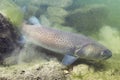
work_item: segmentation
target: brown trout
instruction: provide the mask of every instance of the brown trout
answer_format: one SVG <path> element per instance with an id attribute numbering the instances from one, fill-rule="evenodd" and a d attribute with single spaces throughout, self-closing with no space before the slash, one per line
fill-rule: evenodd
<path id="1" fill-rule="evenodd" d="M 112 52 L 104 46 L 96 41 L 92 39 L 81 34 L 71 33 L 73 32 L 67 32 L 51 28 L 40 25 L 39 23 L 37 24 L 34 22 L 32 23 L 35 25 L 23 24 L 23 29 L 22 27 L 23 33 L 28 37 L 26 38 L 32 40 L 35 44 L 52 51 L 63 54 L 64 55 L 65 55 L 62 61 L 63 64 L 67 66 L 72 64 L 73 63 L 78 59 L 81 58 L 81 59 L 92 60 L 98 61 L 103 60 L 105 60 L 111 57 L 112 56 Z M 36 20 L 32 20 L 34 21 Z"/>

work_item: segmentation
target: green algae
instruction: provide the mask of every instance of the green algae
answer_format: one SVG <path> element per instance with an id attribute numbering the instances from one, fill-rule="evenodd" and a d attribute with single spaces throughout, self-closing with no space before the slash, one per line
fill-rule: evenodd
<path id="1" fill-rule="evenodd" d="M 85 76 L 81 76 L 81 74 L 79 74 L 79 70 L 78 73 L 75 74 L 71 73 L 71 80 L 119 80 L 120 78 L 120 68 L 119 70 L 120 66 L 120 52 L 119 54 L 120 50 L 119 44 L 120 38 L 119 32 L 116 28 L 109 26 L 103 26 L 97 34 L 94 34 L 94 38 L 98 40 L 100 43 L 106 46 L 108 47 L 106 48 L 109 48 L 113 53 L 111 58 L 103 62 L 101 62 L 102 64 L 103 65 L 97 64 L 97 66 L 94 66 L 94 63 L 91 68 L 91 65 L 89 65 L 89 69 L 93 70 L 91 71 L 93 72 L 89 71 L 88 72 Z M 78 67 L 78 69 L 77 69 L 78 71 L 80 67 Z M 81 65 L 80 63 L 79 65 Z"/>
<path id="2" fill-rule="evenodd" d="M 0 3 L 0 13 L 1 13 L 11 21 L 14 25 L 18 26 L 22 23 L 23 19 L 23 14 L 19 7 L 13 2 L 9 0 L 1 0 Z"/>
<path id="3" fill-rule="evenodd" d="M 120 56 L 120 55 L 114 55 L 114 58 L 113 58 L 109 59 L 105 65 L 104 63 L 105 68 L 99 69 L 97 69 L 97 71 L 93 69 L 95 68 L 92 68 L 93 72 L 91 72 L 89 71 L 86 75 L 82 76 L 78 73 L 76 77 L 76 74 L 72 74 L 71 76 L 71 80 L 119 80 L 120 76 L 120 70 L 118 68 L 120 67 L 119 63 L 120 65 L 119 59 L 118 57 L 115 61 L 114 59 L 115 58 L 118 56 Z"/>
<path id="4" fill-rule="evenodd" d="M 50 80 L 52 79 L 54 79 L 53 76 L 56 78 L 57 75 L 62 75 L 61 77 L 63 77 L 63 75 L 65 75 L 63 72 L 64 69 L 60 65 L 56 59 L 51 61 L 42 60 L 37 58 L 36 57 L 36 62 L 26 63 L 24 63 L 16 65 L 5 67 L 0 67 L 0 74 L 3 74 L 1 75 L 0 76 L 0 78 L 5 78 L 9 79 L 10 77 L 10 80 L 18 80 L 22 79 L 26 80 L 27 79 L 31 79 L 36 80 L 36 78 L 39 78 L 37 77 L 42 75 L 37 75 L 36 77 L 35 73 L 36 75 L 36 72 L 41 74 L 44 76 L 42 76 L 43 80 L 49 80 L 48 78 L 46 79 L 45 78 L 46 70 L 48 70 L 47 73 L 48 74 L 52 74 L 52 72 L 53 72 L 57 73 L 55 74 L 51 76 L 49 75 L 50 76 Z M 92 64 L 84 64 L 86 63 L 82 64 L 74 65 L 72 70 L 70 71 L 65 80 L 94 80 L 119 80 L 120 76 L 120 72 L 119 67 L 120 69 L 120 63 L 119 58 L 120 54 L 113 53 L 113 56 L 109 59 L 107 61 L 101 62 L 101 65 L 100 63 L 94 64 L 90 65 Z M 46 56 L 38 56 L 42 58 Z M 39 71 L 39 70 L 40 68 L 42 71 L 43 72 Z M 60 70 L 60 74 L 58 74 L 57 71 L 59 72 Z M 45 69 L 47 68 L 51 68 L 52 69 Z M 38 69 L 38 70 L 37 72 L 36 69 Z M 33 53 L 35 54 L 34 51 Z M 27 56 L 30 54 L 26 55 Z M 49 56 L 48 58 L 50 58 Z M 49 66 L 48 64 L 49 62 Z M 54 66 L 56 67 L 53 67 Z M 61 73 L 62 71 L 62 74 Z"/>

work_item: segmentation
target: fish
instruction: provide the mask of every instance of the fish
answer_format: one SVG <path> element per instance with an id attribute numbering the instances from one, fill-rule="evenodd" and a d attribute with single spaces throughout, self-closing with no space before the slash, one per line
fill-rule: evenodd
<path id="1" fill-rule="evenodd" d="M 38 23 L 39 21 L 36 17 L 32 16 L 34 17 L 31 17 L 29 21 L 33 24 L 32 25 L 24 23 L 22 27 L 23 32 L 27 37 L 27 39 L 31 40 L 35 44 L 51 51 L 53 51 L 61 54 L 65 56 L 63 57 L 62 61 L 62 64 L 68 66 L 72 65 L 77 59 L 81 59 L 97 61 L 102 61 L 107 59 L 111 57 L 112 56 L 112 52 L 107 48 L 106 47 L 95 40 L 82 34 L 80 34 L 64 31 L 47 27 Z"/>

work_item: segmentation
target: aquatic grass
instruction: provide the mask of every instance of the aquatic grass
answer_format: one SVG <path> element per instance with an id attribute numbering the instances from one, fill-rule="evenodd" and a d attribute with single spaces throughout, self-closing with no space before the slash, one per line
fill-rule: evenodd
<path id="1" fill-rule="evenodd" d="M 119 48 L 120 42 L 120 34 L 118 30 L 117 29 L 110 26 L 103 26 L 97 34 L 92 35 L 92 37 L 93 37 L 102 44 L 106 46 L 106 47 L 112 51 L 112 57 L 105 61 L 100 63 L 89 65 L 89 68 L 93 70 L 93 72 L 89 72 L 88 70 L 88 74 L 84 75 L 86 76 L 80 76 L 82 75 L 78 73 L 74 74 L 71 74 L 71 76 L 72 80 L 119 80 L 120 78 L 120 68 L 119 70 L 120 66 L 120 46 Z M 81 65 L 80 63 L 79 65 Z"/>
<path id="2" fill-rule="evenodd" d="M 108 59 L 105 65 L 104 63 L 105 69 L 99 70 L 96 71 L 96 69 L 94 72 L 90 72 L 87 74 L 83 76 L 82 76 L 78 74 L 77 75 L 73 74 L 71 75 L 72 79 L 73 80 L 77 80 L 75 79 L 82 80 L 119 80 L 120 76 L 120 72 L 119 67 L 120 69 L 120 64 L 119 60 L 120 60 L 119 58 L 115 59 L 115 60 L 113 59 L 117 57 L 115 56 L 119 57 L 117 56 L 120 56 L 120 55 L 119 55 L 115 55 L 114 58 L 109 59 L 109 61 Z M 94 69 L 93 67 L 92 69 Z"/>
<path id="3" fill-rule="evenodd" d="M 0 13 L 1 13 L 11 21 L 15 26 L 18 26 L 22 23 L 23 19 L 23 13 L 19 7 L 13 2 L 10 0 L 1 0 L 0 3 Z"/>
<path id="4" fill-rule="evenodd" d="M 103 26 L 100 30 L 99 34 L 98 32 L 99 38 L 100 40 L 99 41 L 104 45 L 110 49 L 113 53 L 119 53 L 120 51 L 120 46 L 119 48 L 120 42 L 120 35 L 118 34 L 120 34 L 118 30 L 117 29 L 110 26 Z"/>

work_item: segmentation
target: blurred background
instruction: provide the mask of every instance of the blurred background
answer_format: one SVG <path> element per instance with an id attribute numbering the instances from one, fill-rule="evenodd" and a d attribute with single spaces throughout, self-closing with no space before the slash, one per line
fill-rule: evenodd
<path id="1" fill-rule="evenodd" d="M 85 35 L 93 38 L 108 48 L 113 52 L 113 57 L 108 60 L 108 64 L 106 64 L 106 65 L 109 70 L 108 70 L 101 72 L 92 73 L 88 70 L 86 74 L 84 74 L 88 76 L 81 75 L 82 73 L 72 71 L 71 75 L 73 79 L 71 80 L 98 80 L 99 77 L 99 80 L 119 80 L 120 78 L 120 69 L 119 71 L 120 63 L 120 15 L 120 0 L 0 0 L 0 13 L 6 17 L 11 21 L 14 26 L 13 27 L 17 28 L 18 33 L 19 35 L 19 31 L 21 31 L 22 24 L 26 19 L 26 21 L 32 16 L 34 16 L 38 18 L 41 25 L 42 25 L 53 28 L 62 30 L 76 33 Z M 39 54 L 38 55 L 39 51 L 36 51 L 36 46 L 30 43 L 29 42 L 21 52 L 20 51 L 21 54 L 19 58 L 19 63 L 20 63 L 25 60 L 25 61 L 29 62 L 34 58 L 39 60 L 37 61 L 43 61 L 43 63 L 47 59 L 52 58 L 43 54 Z M 85 71 L 81 69 L 81 65 L 74 70 L 78 71 L 76 70 Z M 8 61 L 12 61 L 13 57 L 9 59 L 6 60 Z M 37 58 L 41 56 L 42 60 Z M 18 69 L 22 68 L 20 65 Z M 3 45 L 2 42 L 0 44 L 1 45 Z M 54 80 L 59 80 L 57 79 L 56 79 Z M 62 79 L 60 80 L 65 80 L 63 79 Z M 35 54 L 32 53 L 37 53 Z M 52 64 L 54 63 L 53 61 Z M 86 71 L 86 66 L 85 69 Z"/>

